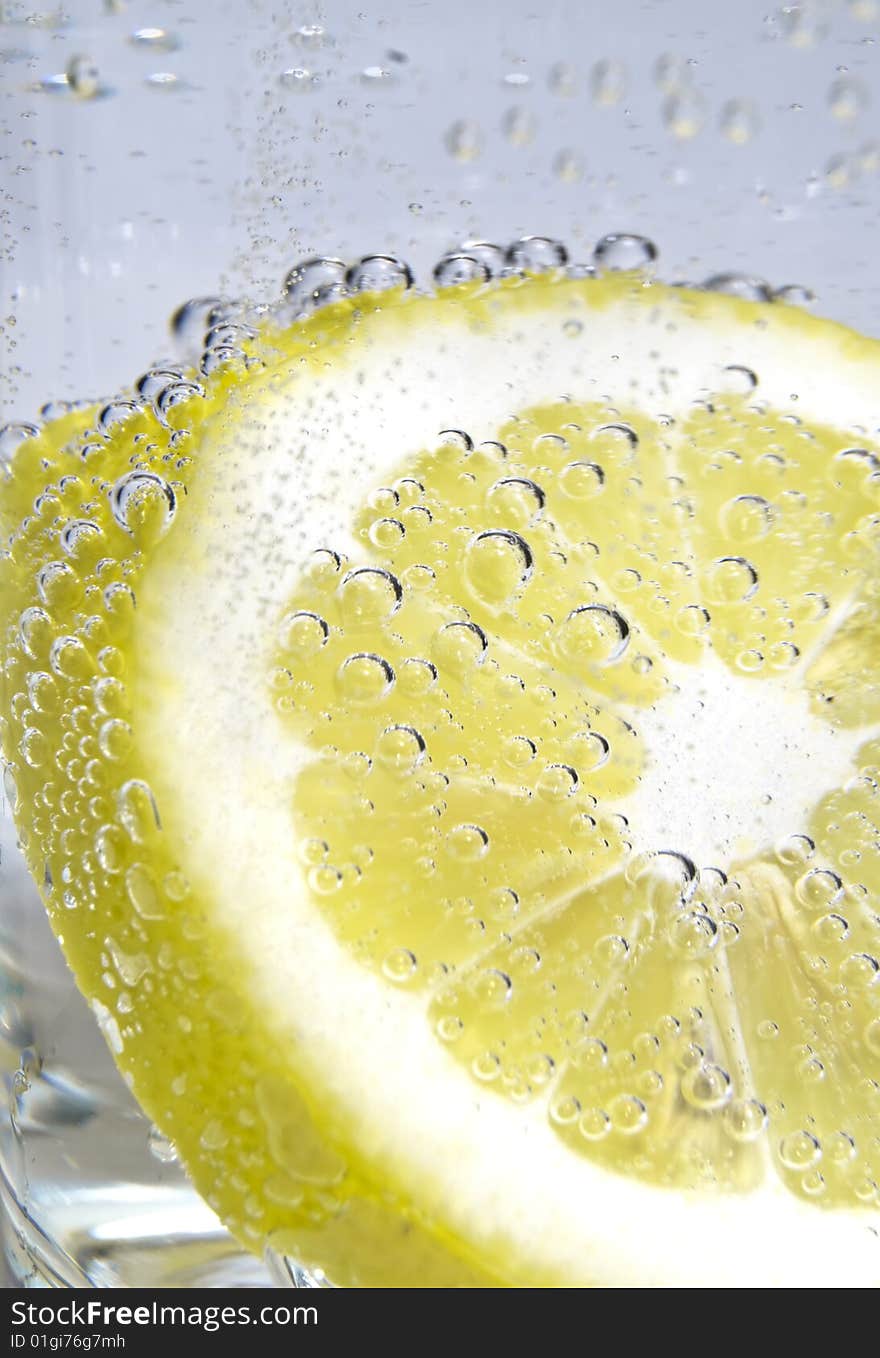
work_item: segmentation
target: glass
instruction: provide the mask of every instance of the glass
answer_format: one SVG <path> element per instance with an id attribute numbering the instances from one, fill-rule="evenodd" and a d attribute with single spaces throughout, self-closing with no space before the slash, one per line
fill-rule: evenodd
<path id="1" fill-rule="evenodd" d="M 874 138 L 879 8 L 873 0 L 769 7 L 761 0 L 707 6 L 704 1 L 499 3 L 337 0 L 327 5 L 270 0 L 71 0 L 65 5 L 0 2 L 0 126 L 5 144 L 1 422 L 30 421 L 46 403 L 113 395 L 153 362 L 180 352 L 168 320 L 185 298 L 215 296 L 273 300 L 292 265 L 314 255 L 353 260 L 377 251 L 403 257 L 426 286 L 439 259 L 469 239 L 508 242 L 535 233 L 564 241 L 573 260 L 590 262 L 597 238 L 614 231 L 638 233 L 657 243 L 659 276 L 679 282 L 735 272 L 740 290 L 788 289 L 787 298 L 876 335 L 880 278 L 873 261 L 880 178 L 880 143 Z M 242 1253 L 188 1184 L 171 1148 L 139 1111 L 116 1071 L 88 1008 L 75 991 L 20 857 L 6 800 L 0 866 L 0 1024 L 8 1100 L 1 1131 L 6 1250 L 15 1276 L 26 1286 L 281 1285 L 297 1281 L 295 1266 Z"/>

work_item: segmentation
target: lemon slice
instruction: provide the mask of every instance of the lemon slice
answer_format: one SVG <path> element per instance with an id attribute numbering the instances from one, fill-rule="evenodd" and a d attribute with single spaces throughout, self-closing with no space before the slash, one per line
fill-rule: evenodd
<path id="1" fill-rule="evenodd" d="M 555 275 L 452 288 L 434 298 L 394 292 L 337 302 L 289 330 L 269 320 L 210 377 L 165 373 L 140 384 L 145 400 L 69 416 L 22 442 L 3 490 L 6 748 L 22 839 L 73 968 L 143 1106 L 178 1146 L 197 1186 L 248 1248 L 283 1250 L 344 1286 L 876 1285 L 880 1280 L 880 858 L 878 852 L 880 593 L 880 349 L 848 331 L 783 308 L 665 288 L 631 275 L 581 280 Z"/>

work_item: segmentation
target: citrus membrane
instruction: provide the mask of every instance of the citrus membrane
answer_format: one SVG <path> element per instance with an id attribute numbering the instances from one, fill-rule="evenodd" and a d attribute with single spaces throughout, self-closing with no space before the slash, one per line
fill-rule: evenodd
<path id="1" fill-rule="evenodd" d="M 268 313 L 213 372 L 148 374 L 138 400 L 64 415 L 21 441 L 2 489 L 5 755 L 21 838 L 72 967 L 142 1105 L 176 1145 L 202 1194 L 249 1249 L 273 1246 L 346 1286 L 863 1285 L 880 1283 L 880 857 L 878 853 L 880 594 L 880 347 L 840 327 L 785 308 L 659 286 L 631 274 L 577 280 L 556 272 L 415 295 L 400 289 L 341 300 L 290 326 Z"/>

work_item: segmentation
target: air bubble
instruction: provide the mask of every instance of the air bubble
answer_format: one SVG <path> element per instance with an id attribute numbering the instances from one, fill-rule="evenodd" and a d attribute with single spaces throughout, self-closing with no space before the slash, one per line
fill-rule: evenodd
<path id="1" fill-rule="evenodd" d="M 578 1131 L 587 1141 L 594 1142 L 604 1140 L 612 1130 L 610 1117 L 602 1108 L 592 1107 L 583 1111 L 578 1119 Z"/>
<path id="2" fill-rule="evenodd" d="M 591 441 L 602 441 L 614 449 L 630 452 L 638 446 L 639 440 L 636 431 L 629 425 L 622 422 L 617 422 L 600 425 L 594 428 L 590 434 Z"/>
<path id="3" fill-rule="evenodd" d="M 92 670 L 92 662 L 88 652 L 83 644 L 77 637 L 64 635 L 52 642 L 49 655 L 51 669 L 60 677 L 73 680 L 85 679 Z"/>
<path id="4" fill-rule="evenodd" d="M 166 1137 L 155 1126 L 150 1128 L 148 1135 L 148 1148 L 151 1155 L 162 1164 L 170 1164 L 177 1163 L 179 1159 L 179 1154 L 173 1142 Z"/>
<path id="5" fill-rule="evenodd" d="M 567 184 L 575 184 L 581 181 L 585 172 L 585 163 L 583 158 L 577 151 L 570 149 L 563 149 L 556 154 L 553 163 L 553 171 L 557 178 Z"/>
<path id="6" fill-rule="evenodd" d="M 880 141 L 872 139 L 864 143 L 859 149 L 858 156 L 860 169 L 867 174 L 873 174 L 880 170 Z"/>
<path id="7" fill-rule="evenodd" d="M 471 1070 L 476 1079 L 484 1083 L 488 1083 L 500 1077 L 501 1070 L 500 1061 L 496 1054 L 488 1051 L 480 1054 L 474 1058 L 471 1064 Z"/>
<path id="8" fill-rule="evenodd" d="M 777 670 L 789 669 L 797 663 L 801 654 L 799 648 L 790 642 L 775 642 L 768 648 L 767 657 L 772 667 Z"/>
<path id="9" fill-rule="evenodd" d="M 95 837 L 95 851 L 98 862 L 104 872 L 114 875 L 120 872 L 124 863 L 125 847 L 125 840 L 120 830 L 112 825 L 105 825 L 98 830 Z"/>
<path id="10" fill-rule="evenodd" d="M 296 40 L 299 45 L 311 50 L 319 49 L 328 42 L 328 35 L 326 30 L 322 25 L 315 23 L 301 25 L 296 31 Z"/>
<path id="11" fill-rule="evenodd" d="M 311 584 L 321 590 L 327 590 L 335 586 L 342 564 L 340 556 L 332 550 L 322 548 L 313 552 L 306 565 L 304 574 Z"/>
<path id="12" fill-rule="evenodd" d="M 740 495 L 728 501 L 719 512 L 719 526 L 725 535 L 739 542 L 753 542 L 766 537 L 773 527 L 773 510 L 767 500 L 757 495 Z"/>
<path id="13" fill-rule="evenodd" d="M 309 887 L 318 895 L 327 897 L 332 895 L 341 889 L 343 881 L 341 872 L 334 865 L 327 863 L 313 865 L 309 870 L 307 875 Z"/>
<path id="14" fill-rule="evenodd" d="M 747 559 L 737 556 L 719 558 L 709 568 L 706 575 L 706 586 L 708 595 L 711 601 L 717 604 L 731 605 L 746 602 L 754 596 L 759 586 L 759 579 L 757 570 Z"/>
<path id="15" fill-rule="evenodd" d="M 653 69 L 654 80 L 661 90 L 668 94 L 675 92 L 683 86 L 688 85 L 691 79 L 691 63 L 685 58 L 673 53 L 663 53 L 656 59 Z"/>
<path id="16" fill-rule="evenodd" d="M 880 1017 L 875 1017 L 869 1021 L 864 1031 L 864 1040 L 871 1053 L 875 1056 L 880 1056 Z"/>
<path id="17" fill-rule="evenodd" d="M 842 152 L 831 155 L 825 163 L 824 176 L 827 182 L 832 188 L 839 189 L 847 188 L 858 175 L 860 167 L 857 158 L 847 153 Z"/>
<path id="18" fill-rule="evenodd" d="M 687 1070 L 681 1078 L 681 1092 L 685 1102 L 700 1112 L 717 1112 L 729 1101 L 732 1089 L 730 1075 L 720 1066 L 712 1064 L 702 1064 Z"/>
<path id="19" fill-rule="evenodd" d="M 435 636 L 433 652 L 441 671 L 447 671 L 460 678 L 464 677 L 476 666 L 482 664 L 488 648 L 488 642 L 485 634 L 477 624 L 470 622 L 453 622 L 444 625 Z"/>
<path id="20" fill-rule="evenodd" d="M 29 439 L 38 437 L 40 430 L 38 426 L 30 423 L 11 423 L 0 428 L 0 468 L 8 467 L 17 448 Z"/>
<path id="21" fill-rule="evenodd" d="M 307 866 L 316 866 L 326 861 L 329 853 L 329 846 L 326 841 L 315 837 L 304 839 L 299 846 L 299 855 L 303 863 Z"/>
<path id="22" fill-rule="evenodd" d="M 648 1125 L 648 1111 L 641 1099 L 629 1094 L 621 1094 L 614 1097 L 608 1105 L 608 1113 L 613 1131 L 628 1136 L 636 1135 Z"/>
<path id="23" fill-rule="evenodd" d="M 702 285 L 704 289 L 739 298 L 743 300 L 758 302 L 768 302 L 772 300 L 772 292 L 770 286 L 765 281 L 748 275 L 730 272 L 711 275 Z"/>
<path id="24" fill-rule="evenodd" d="M 466 452 L 473 451 L 473 441 L 468 433 L 462 430 L 454 429 L 444 429 L 439 431 L 438 438 L 441 447 Z"/>
<path id="25" fill-rule="evenodd" d="M 381 657 L 372 653 L 362 652 L 348 657 L 341 666 L 338 675 L 338 682 L 343 695 L 351 701 L 358 703 L 374 703 L 385 697 L 391 690 L 395 681 L 394 671 L 389 663 Z"/>
<path id="26" fill-rule="evenodd" d="M 670 940 L 677 953 L 687 957 L 700 957 L 708 955 L 716 946 L 718 941 L 718 926 L 710 916 L 694 909 L 675 917 L 670 929 Z"/>
<path id="27" fill-rule="evenodd" d="M 281 86 L 286 90 L 298 93 L 306 93 L 315 89 L 319 83 L 318 78 L 312 71 L 304 67 L 290 67 L 281 71 L 278 79 Z"/>
<path id="28" fill-rule="evenodd" d="M 302 610 L 291 614 L 282 620 L 278 635 L 281 648 L 299 658 L 308 658 L 314 656 L 326 643 L 329 637 L 329 626 L 321 616 L 312 612 Z"/>
<path id="29" fill-rule="evenodd" d="M 814 304 L 816 300 L 816 294 L 810 289 L 800 284 L 788 284 L 775 289 L 772 294 L 772 301 L 805 308 Z"/>
<path id="30" fill-rule="evenodd" d="M 734 1099 L 727 1106 L 724 1116 L 724 1128 L 730 1138 L 739 1143 L 749 1143 L 758 1139 L 766 1129 L 768 1119 L 766 1108 L 757 1099 Z"/>
<path id="31" fill-rule="evenodd" d="M 503 759 L 511 768 L 518 769 L 525 768 L 536 756 L 537 748 L 534 742 L 526 736 L 514 736 L 507 741 L 503 748 Z"/>
<path id="32" fill-rule="evenodd" d="M 439 288 L 455 287 L 465 283 L 482 283 L 488 281 L 491 275 L 487 265 L 471 255 L 460 253 L 453 253 L 442 258 L 434 267 L 433 278 Z"/>
<path id="33" fill-rule="evenodd" d="M 101 752 L 106 758 L 115 761 L 122 759 L 131 750 L 132 738 L 131 728 L 126 722 L 119 719 L 110 719 L 102 724 L 98 737 L 98 745 Z"/>
<path id="34" fill-rule="evenodd" d="M 846 987 L 857 991 L 864 990 L 875 985 L 880 975 L 880 961 L 872 955 L 865 953 L 853 953 L 840 965 L 840 979 Z"/>
<path id="35" fill-rule="evenodd" d="M 63 550 L 69 555 L 78 556 L 85 550 L 89 548 L 98 549 L 102 536 L 101 530 L 97 524 L 90 520 L 79 519 L 71 521 L 61 532 L 60 541 Z"/>
<path id="36" fill-rule="evenodd" d="M 723 106 L 720 117 L 720 130 L 727 140 L 736 145 L 744 145 L 751 141 L 760 129 L 760 118 L 757 107 L 752 100 L 738 98 L 729 101 Z"/>
<path id="37" fill-rule="evenodd" d="M 841 121 L 853 121 L 864 111 L 868 104 L 868 89 L 862 81 L 849 75 L 842 75 L 833 81 L 828 93 L 828 106 L 833 116 Z"/>
<path id="38" fill-rule="evenodd" d="M 109 438 L 114 430 L 127 423 L 141 414 L 143 408 L 138 401 L 117 400 L 109 403 L 102 408 L 97 417 L 97 427 L 105 437 Z"/>
<path id="39" fill-rule="evenodd" d="M 558 482 L 560 489 L 572 499 L 583 500 L 593 499 L 602 491 L 605 481 L 605 474 L 603 469 L 598 463 L 586 461 L 578 461 L 569 464 L 560 472 Z"/>
<path id="40" fill-rule="evenodd" d="M 45 735 L 36 726 L 25 729 L 19 744 L 20 753 L 26 764 L 33 769 L 38 769 L 46 765 L 52 755 L 49 743 Z"/>
<path id="41" fill-rule="evenodd" d="M 697 884 L 698 876 L 696 866 L 690 858 L 676 850 L 662 849 L 640 854 L 628 862 L 625 869 L 625 878 L 631 885 L 638 885 L 649 892 L 649 898 L 653 907 L 664 906 L 678 907 L 692 896 Z"/>
<path id="42" fill-rule="evenodd" d="M 460 253 L 474 259 L 485 267 L 490 278 L 495 277 L 503 271 L 506 261 L 504 249 L 498 245 L 491 242 L 480 240 L 468 240 L 461 245 Z"/>
<path id="43" fill-rule="evenodd" d="M 483 1003 L 499 1007 L 505 1004 L 510 998 L 513 988 L 513 984 L 509 975 L 498 969 L 486 969 L 479 977 L 476 983 L 476 989 L 479 998 Z"/>
<path id="44" fill-rule="evenodd" d="M 508 142 L 515 147 L 520 148 L 527 146 L 534 140 L 536 129 L 536 120 L 531 111 L 521 106 L 517 106 L 507 110 L 502 119 L 502 132 Z"/>
<path id="45" fill-rule="evenodd" d="M 498 606 L 506 602 L 527 583 L 533 571 L 533 557 L 530 547 L 519 534 L 509 530 L 491 530 L 481 533 L 468 544 L 464 565 L 464 575 L 471 589 L 488 603 Z"/>
<path id="46" fill-rule="evenodd" d="M 540 273 L 563 267 L 568 263 L 568 252 L 562 243 L 552 238 L 537 236 L 528 236 L 520 239 L 509 246 L 506 253 L 507 264 L 512 268 L 531 273 Z"/>
<path id="47" fill-rule="evenodd" d="M 790 1133 L 781 1139 L 778 1149 L 780 1161 L 786 1168 L 799 1173 L 804 1173 L 817 1165 L 822 1155 L 821 1145 L 815 1136 L 804 1130 L 799 1130 Z"/>
<path id="48" fill-rule="evenodd" d="M 436 1031 L 441 1040 L 447 1043 L 452 1043 L 460 1039 L 464 1030 L 464 1024 L 458 1016 L 452 1015 L 442 1015 L 436 1023 Z"/>
<path id="49" fill-rule="evenodd" d="M 575 662 L 605 665 L 614 663 L 624 654 L 630 639 L 630 626 L 616 610 L 601 604 L 587 604 L 571 611 L 560 629 L 560 649 L 568 659 Z"/>
<path id="50" fill-rule="evenodd" d="M 97 97 L 101 92 L 101 80 L 99 70 L 95 62 L 91 57 L 83 55 L 74 55 L 70 59 L 66 68 L 66 73 L 68 86 L 76 96 L 82 99 L 91 99 Z"/>
<path id="51" fill-rule="evenodd" d="M 165 909 L 158 889 L 148 868 L 136 862 L 125 872 L 125 886 L 129 901 L 138 915 L 148 921 L 159 920 L 165 918 Z"/>
<path id="52" fill-rule="evenodd" d="M 403 724 L 396 724 L 385 729 L 378 738 L 375 754 L 376 763 L 390 772 L 400 775 L 412 773 L 424 759 L 426 747 L 424 739 L 414 727 Z"/>
<path id="53" fill-rule="evenodd" d="M 552 92 L 563 97 L 571 97 L 576 93 L 579 83 L 579 77 L 576 68 L 566 62 L 557 62 L 551 68 L 548 75 L 548 84 Z"/>
<path id="54" fill-rule="evenodd" d="M 619 61 L 604 59 L 599 61 L 593 66 L 590 77 L 590 87 L 593 101 L 600 106 L 610 107 L 620 102 L 626 93 L 626 69 Z"/>
<path id="55" fill-rule="evenodd" d="M 176 73 L 165 71 L 158 71 L 150 74 L 145 77 L 145 83 L 148 87 L 158 89 L 169 91 L 184 87 L 180 77 Z"/>
<path id="56" fill-rule="evenodd" d="M 171 52 L 177 50 L 180 45 L 179 38 L 171 32 L 161 27 L 144 27 L 134 31 L 130 37 L 130 41 L 134 46 L 154 51 Z"/>
<path id="57" fill-rule="evenodd" d="M 376 520 L 371 524 L 368 533 L 369 540 L 377 548 L 384 551 L 391 551 L 403 541 L 406 531 L 399 519 L 387 517 Z"/>
<path id="58" fill-rule="evenodd" d="M 60 701 L 58 687 L 55 677 L 47 672 L 35 671 L 28 676 L 27 685 L 28 697 L 32 706 L 36 712 L 48 714 L 56 712 Z"/>
<path id="59" fill-rule="evenodd" d="M 400 667 L 398 674 L 398 681 L 401 691 L 413 697 L 421 697 L 428 693 L 437 681 L 437 669 L 430 661 L 416 658 L 407 659 Z"/>
<path id="60" fill-rule="evenodd" d="M 649 238 L 639 235 L 623 233 L 612 233 L 600 238 L 593 251 L 593 259 L 596 266 L 605 271 L 620 271 L 645 270 L 656 260 L 658 252 L 656 246 Z"/>
<path id="61" fill-rule="evenodd" d="M 545 800 L 553 802 L 561 801 L 570 796 L 576 791 L 579 783 L 578 773 L 571 766 L 563 764 L 551 764 L 546 766 L 539 776 L 537 783 L 537 789 L 539 793 Z"/>
<path id="62" fill-rule="evenodd" d="M 673 136 L 680 140 L 691 140 L 702 130 L 705 122 L 706 110 L 705 102 L 695 90 L 685 87 L 679 87 L 676 91 L 670 94 L 663 104 L 662 115 L 664 123 Z"/>
<path id="63" fill-rule="evenodd" d="M 382 972 L 386 978 L 396 984 L 404 984 L 412 980 L 417 970 L 417 958 L 412 951 L 402 947 L 393 950 L 385 958 L 382 964 Z"/>
<path id="64" fill-rule="evenodd" d="M 159 537 L 169 528 L 176 509 L 176 497 L 171 487 L 163 478 L 152 472 L 132 471 L 121 477 L 115 484 L 110 492 L 110 506 L 114 518 L 121 528 L 134 536 Z"/>
<path id="65" fill-rule="evenodd" d="M 49 615 L 44 609 L 36 606 L 30 606 L 22 612 L 19 621 L 19 636 L 22 647 L 30 659 L 38 659 L 49 650 L 54 635 Z"/>
<path id="66" fill-rule="evenodd" d="M 843 895 L 843 885 L 841 879 L 829 869 L 817 868 L 811 870 L 799 878 L 795 886 L 795 894 L 800 904 L 810 911 L 826 910 L 841 900 Z"/>
<path id="67" fill-rule="evenodd" d="M 486 507 L 496 514 L 524 527 L 534 523 L 541 515 L 544 508 L 546 499 L 544 491 L 536 482 L 524 477 L 507 477 L 496 481 L 489 489 L 486 496 Z"/>
<path id="68" fill-rule="evenodd" d="M 385 291 L 397 288 L 410 288 L 414 281 L 412 272 L 407 264 L 398 258 L 388 255 L 372 255 L 363 257 L 360 261 L 349 268 L 346 274 L 346 285 L 354 292 L 364 292 Z"/>
<path id="69" fill-rule="evenodd" d="M 781 30 L 793 46 L 800 48 L 811 47 L 827 30 L 827 24 L 819 18 L 816 8 L 802 4 L 782 6 L 775 14 Z"/>
<path id="70" fill-rule="evenodd" d="M 489 836 L 483 828 L 475 824 L 465 823 L 453 827 L 446 835 L 446 849 L 450 856 L 460 862 L 473 863 L 484 857 L 489 852 Z"/>
<path id="71" fill-rule="evenodd" d="M 705 634 L 710 627 L 711 619 L 709 612 L 700 605 L 686 605 L 677 613 L 676 622 L 678 629 L 683 635 L 696 638 Z"/>
<path id="72" fill-rule="evenodd" d="M 390 572 L 379 568 L 361 567 L 348 572 L 341 582 L 339 589 L 340 607 L 345 623 L 350 626 L 361 626 L 386 621 L 399 610 L 403 597 L 402 587 L 396 577 Z"/>
<path id="73" fill-rule="evenodd" d="M 348 291 L 346 280 L 347 267 L 343 261 L 333 258 L 318 257 L 306 260 L 294 266 L 285 277 L 282 289 L 285 299 L 296 314 L 304 314 L 347 295 Z"/>
<path id="74" fill-rule="evenodd" d="M 849 934 L 849 925 L 847 920 L 841 915 L 834 913 L 828 913 L 815 920 L 812 926 L 812 932 L 821 944 L 831 945 L 843 942 Z"/>
<path id="75" fill-rule="evenodd" d="M 154 409 L 165 424 L 172 424 L 171 412 L 187 404 L 195 399 L 204 398 L 206 390 L 199 383 L 181 380 L 167 384 L 157 395 L 154 399 Z M 179 425 L 180 416 L 176 416 L 174 421 L 175 425 Z"/>
<path id="76" fill-rule="evenodd" d="M 764 658 L 763 653 L 754 648 L 750 648 L 738 653 L 735 659 L 735 663 L 738 669 L 745 673 L 754 674 L 762 669 L 764 662 Z"/>
<path id="77" fill-rule="evenodd" d="M 139 844 L 149 843 L 160 828 L 159 813 L 152 790 L 145 781 L 137 779 L 132 779 L 125 782 L 119 790 L 117 797 L 117 804 L 120 823 L 132 840 Z"/>
<path id="78" fill-rule="evenodd" d="M 477 159 L 481 153 L 483 144 L 483 136 L 482 131 L 478 124 L 471 120 L 457 120 L 450 125 L 445 134 L 444 141 L 447 151 L 459 162 L 468 163 Z"/>
<path id="79" fill-rule="evenodd" d="M 552 1101 L 549 1111 L 551 1120 L 558 1125 L 563 1126 L 569 1125 L 577 1121 L 581 1112 L 581 1103 L 576 1097 L 568 1095 L 561 1095 Z"/>
<path id="80" fill-rule="evenodd" d="M 593 773 L 606 764 L 611 756 L 611 749 L 608 739 L 596 732 L 589 731 L 577 735 L 572 742 L 568 750 L 569 756 L 573 758 L 582 773 Z"/>
<path id="81" fill-rule="evenodd" d="M 718 385 L 719 390 L 728 393 L 746 396 L 752 393 L 758 384 L 757 374 L 751 369 L 742 365 L 728 365 L 722 371 Z"/>
<path id="82" fill-rule="evenodd" d="M 67 563 L 60 561 L 51 561 L 43 565 L 37 573 L 37 591 L 42 602 L 47 608 L 64 607 L 72 603 L 80 592 L 81 586 L 76 574 Z"/>

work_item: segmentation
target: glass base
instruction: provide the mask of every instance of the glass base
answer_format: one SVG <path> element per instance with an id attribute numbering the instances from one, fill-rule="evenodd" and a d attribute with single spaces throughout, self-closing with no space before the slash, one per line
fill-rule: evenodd
<path id="1" fill-rule="evenodd" d="M 263 1288 L 300 1285 L 291 1280 L 282 1284 L 259 1259 L 244 1252 L 221 1226 L 210 1222 L 211 1214 L 190 1190 L 189 1195 L 171 1195 L 163 1205 L 153 1203 L 149 1211 L 136 1212 L 127 1203 L 128 1215 L 116 1221 L 125 1233 L 113 1233 L 96 1225 L 93 1216 L 81 1221 L 78 1229 L 71 1229 L 66 1241 L 50 1238 L 3 1186 L 3 1248 L 13 1287 L 26 1288 Z M 187 1219 L 188 1230 L 169 1235 L 162 1225 L 171 1215 L 177 1220 Z"/>
<path id="2" fill-rule="evenodd" d="M 0 815 L 0 1072 L 6 1095 L 0 1102 L 0 1196 L 2 1244 L 15 1284 L 21 1287 L 226 1287 L 243 1288 L 299 1285 L 281 1267 L 271 1269 L 239 1246 L 190 1184 L 172 1146 L 145 1118 L 115 1067 L 89 1007 L 77 991 L 17 846 L 10 818 Z"/>

